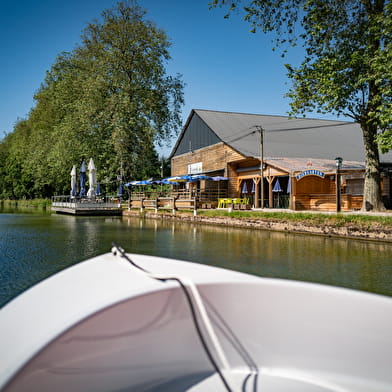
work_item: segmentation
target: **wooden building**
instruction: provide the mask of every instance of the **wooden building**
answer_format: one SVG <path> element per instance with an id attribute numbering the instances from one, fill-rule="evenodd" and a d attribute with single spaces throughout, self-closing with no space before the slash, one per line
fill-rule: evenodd
<path id="1" fill-rule="evenodd" d="M 204 174 L 212 176 L 224 176 L 230 178 L 225 184 L 228 197 L 248 196 L 255 207 L 280 208 L 289 208 L 297 210 L 323 210 L 328 211 L 336 209 L 337 180 L 340 178 L 341 210 L 353 210 L 360 209 L 362 205 L 364 174 L 364 150 L 361 131 L 358 124 L 351 122 L 250 114 L 201 110 L 192 110 L 170 156 L 172 175 L 197 174 Z M 392 182 L 392 153 L 380 155 L 383 168 L 383 196 L 387 205 L 391 206 Z M 202 181 L 196 185 L 205 191 L 218 185 L 211 181 Z M 344 160 L 338 174 L 335 158 L 340 157 Z M 261 159 L 264 164 L 261 172 Z"/>

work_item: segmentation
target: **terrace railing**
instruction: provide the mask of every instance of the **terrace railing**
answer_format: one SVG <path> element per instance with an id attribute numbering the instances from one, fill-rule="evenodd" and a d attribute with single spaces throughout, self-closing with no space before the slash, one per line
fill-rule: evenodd
<path id="1" fill-rule="evenodd" d="M 179 199 L 188 200 L 196 198 L 199 202 L 216 202 L 220 198 L 227 197 L 227 189 L 218 190 L 214 189 L 210 190 L 196 190 L 176 189 L 166 191 L 133 191 L 129 194 L 131 199 L 139 199 L 141 198 L 146 199 L 165 198 L 163 197 L 175 198 Z"/>
<path id="2" fill-rule="evenodd" d="M 59 196 L 52 196 L 52 207 L 59 208 L 84 209 L 107 209 L 120 208 L 121 205 L 118 199 L 110 196 L 102 197 L 87 198 L 75 197 L 67 195 L 63 195 Z"/>

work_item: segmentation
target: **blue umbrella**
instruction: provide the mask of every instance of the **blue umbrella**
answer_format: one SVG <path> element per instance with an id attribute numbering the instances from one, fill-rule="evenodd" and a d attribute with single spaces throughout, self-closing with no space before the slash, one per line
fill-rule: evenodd
<path id="1" fill-rule="evenodd" d="M 188 175 L 180 175 L 182 176 L 177 176 L 169 177 L 163 180 L 170 182 L 185 182 L 190 181 L 192 180 L 192 176 Z"/>
<path id="2" fill-rule="evenodd" d="M 277 179 L 275 183 L 274 187 L 272 191 L 275 192 L 281 192 L 283 191 L 280 185 L 279 179 Z"/>
<path id="3" fill-rule="evenodd" d="M 192 176 L 190 180 L 187 180 L 190 182 L 204 180 L 212 180 L 212 177 L 207 176 L 203 175 L 196 175 Z"/>
<path id="4" fill-rule="evenodd" d="M 81 197 L 85 197 L 86 195 L 85 184 L 86 186 L 86 165 L 84 161 L 83 161 L 81 165 L 80 172 L 80 192 L 79 196 Z"/>
<path id="5" fill-rule="evenodd" d="M 150 185 L 153 183 L 149 180 L 140 180 L 142 181 L 138 181 L 135 183 L 131 185 L 133 185 L 137 186 L 144 185 Z"/>
<path id="6" fill-rule="evenodd" d="M 76 182 L 75 182 L 72 189 L 71 194 L 71 196 L 76 196 L 77 194 L 77 187 Z"/>
<path id="7" fill-rule="evenodd" d="M 272 192 L 277 192 L 278 194 L 278 203 L 277 207 L 279 208 L 280 206 L 279 197 L 279 193 L 283 191 L 280 185 L 279 179 L 277 178 L 273 189 Z"/>
<path id="8" fill-rule="evenodd" d="M 135 185 L 138 181 L 133 181 L 123 184 L 128 187 L 131 186 Z"/>
<path id="9" fill-rule="evenodd" d="M 180 185 L 180 183 L 179 182 L 171 181 L 167 181 L 167 179 L 163 179 L 162 182 L 163 184 L 168 185 Z"/>
<path id="10" fill-rule="evenodd" d="M 287 192 L 288 194 L 291 193 L 291 177 L 289 176 L 287 188 Z"/>
<path id="11" fill-rule="evenodd" d="M 244 186 L 243 184 L 242 192 L 243 194 L 247 194 L 248 193 L 248 189 L 246 181 L 244 181 Z"/>
<path id="12" fill-rule="evenodd" d="M 85 197 L 86 195 L 85 184 L 86 186 L 86 174 L 83 172 L 81 172 L 80 175 L 80 192 L 79 196 L 81 197 Z"/>
<path id="13" fill-rule="evenodd" d="M 122 196 L 123 194 L 123 185 L 121 182 L 118 189 L 118 196 Z"/>
<path id="14" fill-rule="evenodd" d="M 100 187 L 100 183 L 98 182 L 96 186 L 96 195 L 99 196 L 101 195 Z"/>
<path id="15" fill-rule="evenodd" d="M 211 177 L 211 180 L 216 181 L 226 181 L 230 178 L 226 177 L 220 176 L 214 176 L 216 177 Z"/>
<path id="16" fill-rule="evenodd" d="M 252 181 L 252 188 L 251 193 L 255 193 L 255 183 L 256 182 Z"/>

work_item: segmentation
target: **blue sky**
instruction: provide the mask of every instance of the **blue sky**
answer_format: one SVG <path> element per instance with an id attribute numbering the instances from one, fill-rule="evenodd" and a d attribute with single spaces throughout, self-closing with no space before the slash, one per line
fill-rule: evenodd
<path id="1" fill-rule="evenodd" d="M 282 59 L 279 53 L 272 51 L 271 38 L 260 33 L 251 35 L 249 26 L 238 14 L 226 19 L 222 18 L 226 11 L 221 9 L 208 10 L 208 0 L 139 0 L 138 4 L 147 11 L 147 17 L 166 31 L 172 43 L 171 54 L 172 58 L 167 67 L 169 74 L 180 73 L 185 84 L 185 103 L 182 113 L 184 123 L 192 108 L 266 114 L 285 115 L 289 109 L 289 100 L 283 96 L 290 86 L 283 63 L 298 64 L 302 56 L 301 48 L 291 50 L 286 58 Z M 113 7 L 117 2 L 113 0 L 0 0 L 0 31 L 2 54 L 0 65 L 0 137 L 11 132 L 16 121 L 26 116 L 34 104 L 33 97 L 58 54 L 64 51 L 71 51 L 80 41 L 81 32 L 87 23 L 100 16 L 102 10 Z M 174 140 L 161 153 L 167 155 Z"/>

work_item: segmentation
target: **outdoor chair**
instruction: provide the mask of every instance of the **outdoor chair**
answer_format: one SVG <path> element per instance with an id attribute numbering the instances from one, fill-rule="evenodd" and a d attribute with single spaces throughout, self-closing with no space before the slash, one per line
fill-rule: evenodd
<path id="1" fill-rule="evenodd" d="M 231 198 L 220 198 L 218 201 L 218 208 L 228 208 L 230 204 L 232 204 L 233 203 Z"/>

